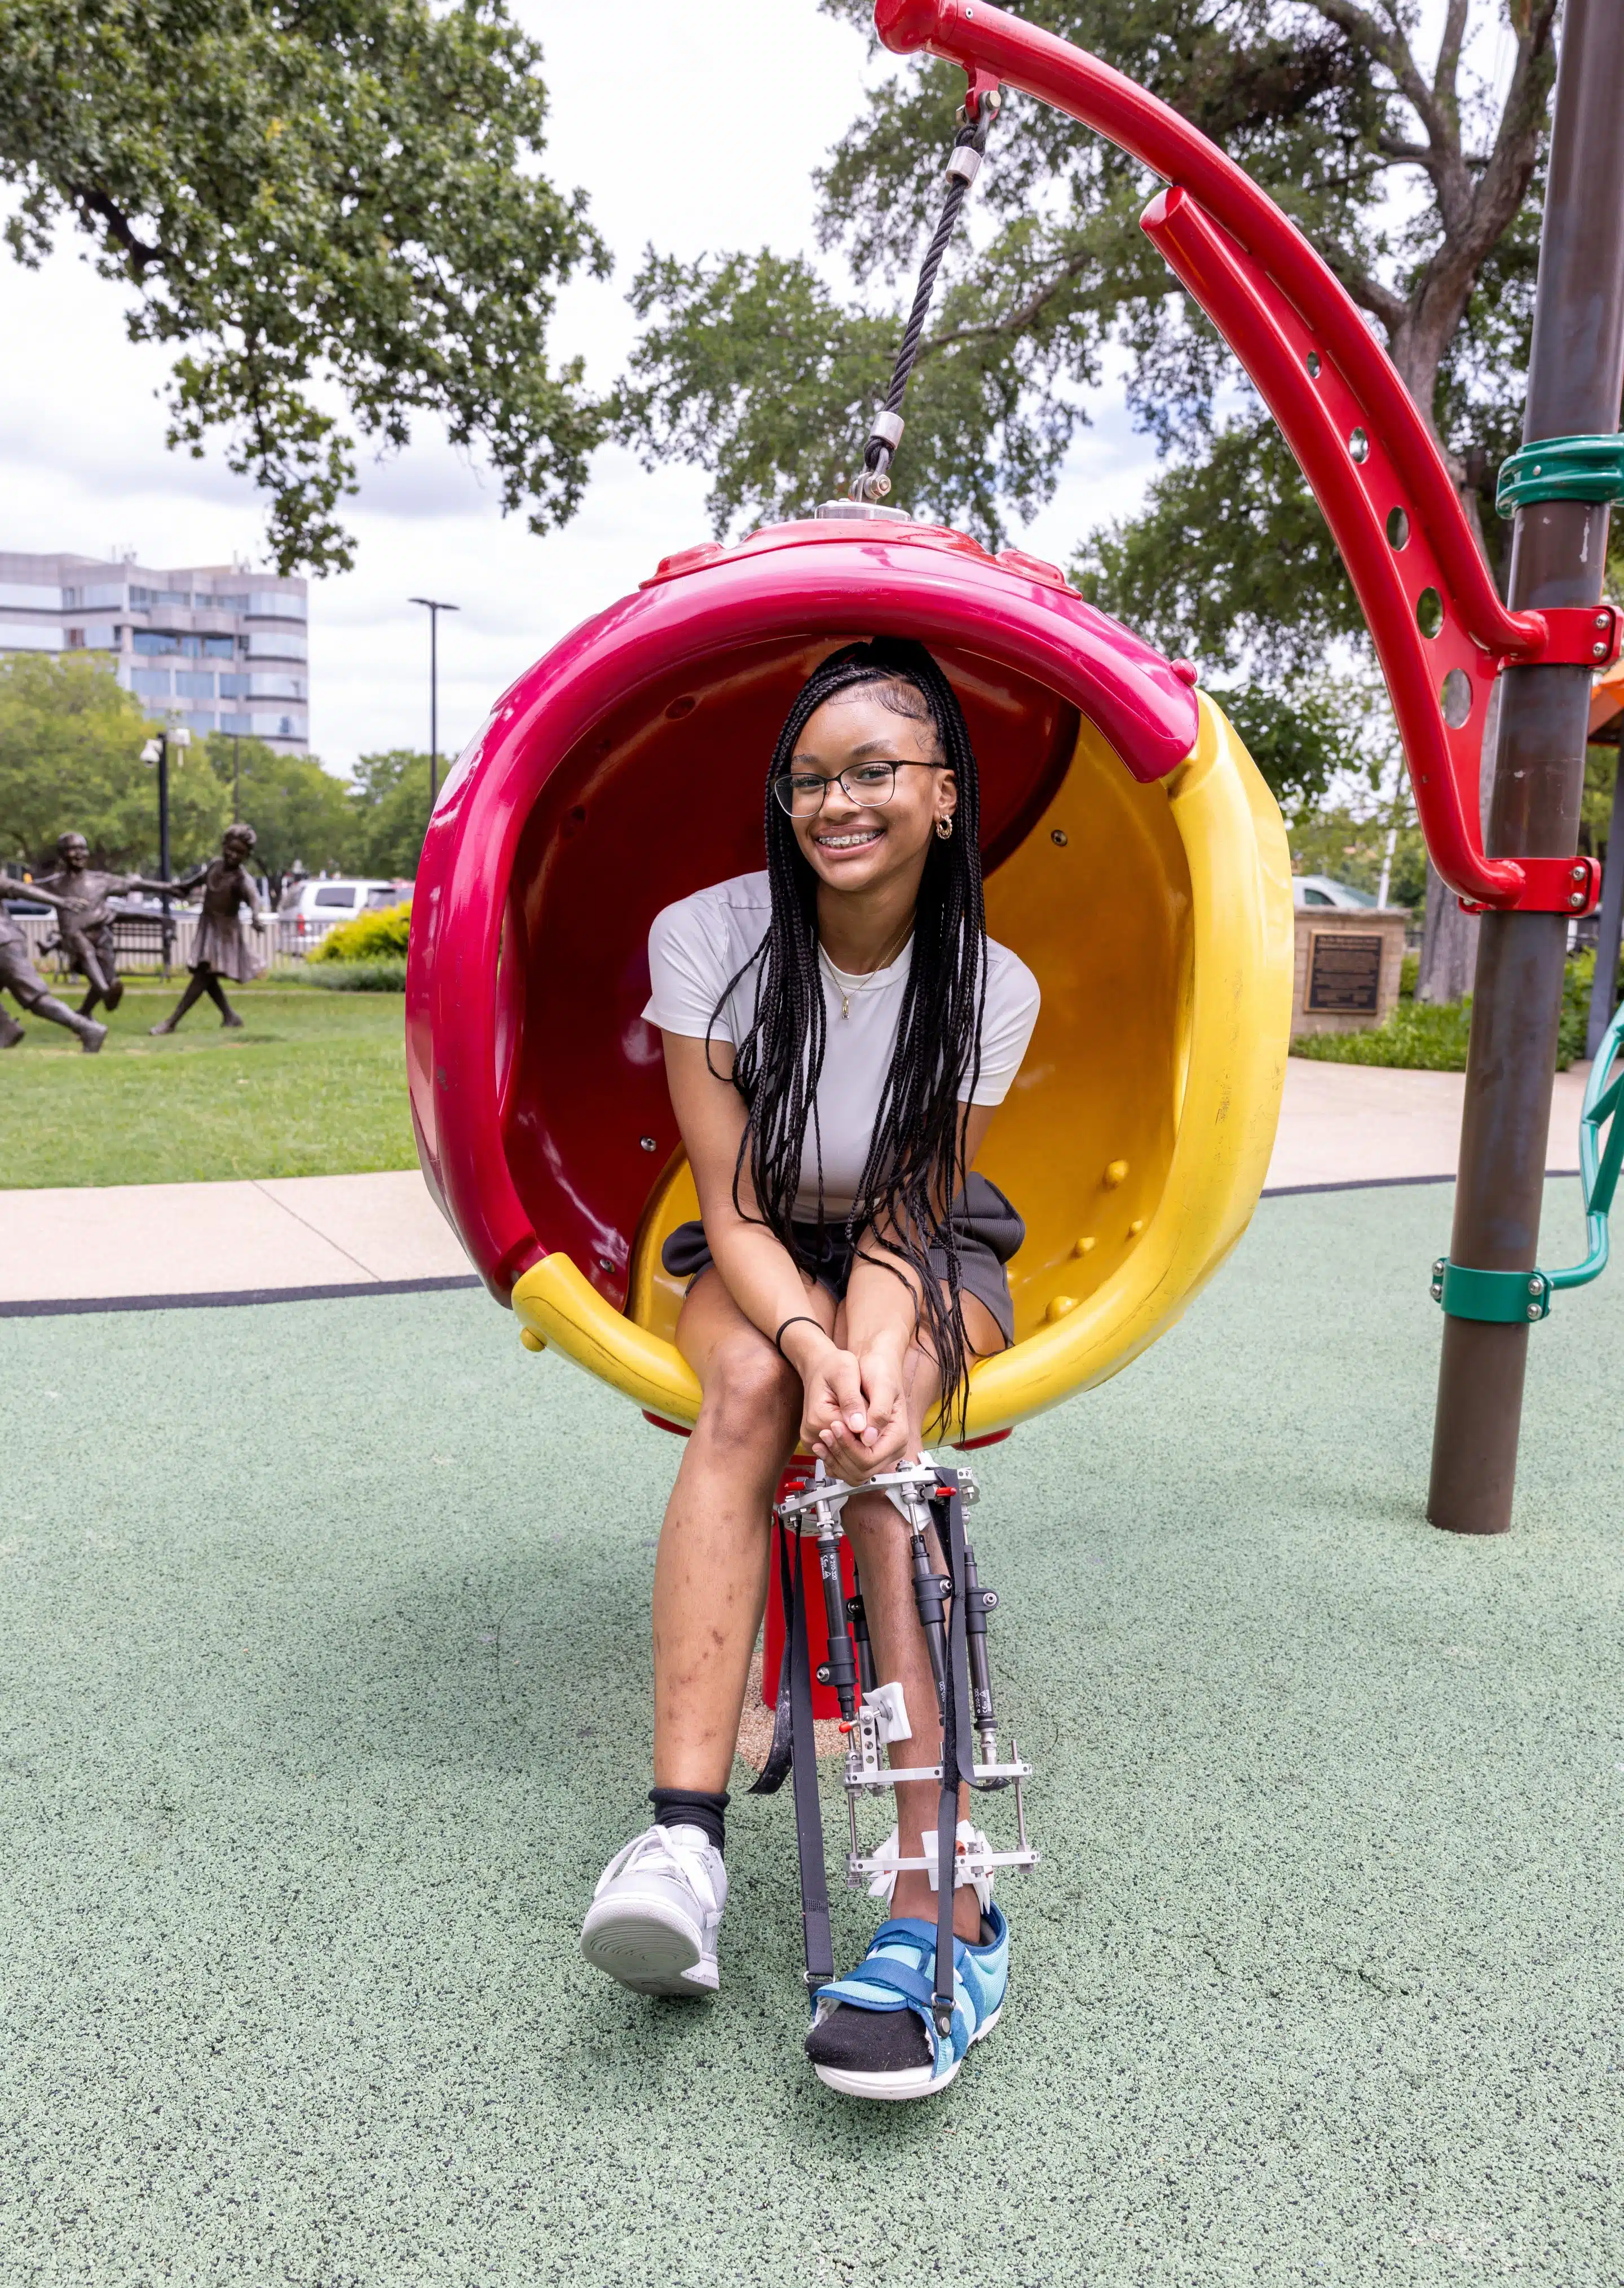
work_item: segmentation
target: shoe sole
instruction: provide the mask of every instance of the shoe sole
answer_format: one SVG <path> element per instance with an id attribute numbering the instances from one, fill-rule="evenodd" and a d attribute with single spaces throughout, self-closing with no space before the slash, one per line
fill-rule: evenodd
<path id="1" fill-rule="evenodd" d="M 869 2101 L 904 2101 L 933 2094 L 946 2088 L 956 2077 L 965 2061 L 961 2058 L 938 2077 L 931 2068 L 918 2068 L 887 2075 L 867 2075 L 848 2070 L 813 2064 L 818 2078 L 827 2086 L 840 2093 Z M 1002 2004 L 971 2037 L 970 2049 L 988 2037 L 1002 2014 Z"/>
<path id="2" fill-rule="evenodd" d="M 715 1964 L 705 1964 L 700 1935 L 690 1921 L 651 1901 L 616 1900 L 588 1911 L 580 1941 L 581 1954 L 591 1966 L 634 1991 L 647 1994 L 690 1997 L 717 1990 Z"/>

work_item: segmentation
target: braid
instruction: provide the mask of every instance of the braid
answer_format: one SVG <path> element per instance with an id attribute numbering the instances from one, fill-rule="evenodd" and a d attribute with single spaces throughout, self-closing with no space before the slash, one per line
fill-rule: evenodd
<path id="1" fill-rule="evenodd" d="M 726 986 L 716 1012 L 748 974 L 758 972 L 753 1021 L 736 1047 L 733 1080 L 750 1111 L 735 1177 L 735 1204 L 747 1154 L 761 1220 L 793 1252 L 792 1225 L 807 1132 L 810 1128 L 817 1171 L 819 1235 L 825 1225 L 817 1097 L 826 1045 L 826 1008 L 818 958 L 816 880 L 771 787 L 789 765 L 810 716 L 836 694 L 869 684 L 887 706 L 934 725 L 943 766 L 955 775 L 958 799 L 953 836 L 930 840 L 914 917 L 912 957 L 858 1197 L 846 1220 L 848 1240 L 860 1226 L 884 1223 L 889 1235 L 872 1233 L 872 1243 L 914 1275 L 921 1297 L 920 1315 L 940 1367 L 943 1420 L 964 1422 L 970 1362 L 962 1324 L 959 1253 L 952 1221 L 942 1208 L 965 1188 L 960 1103 L 971 1100 L 978 1078 L 987 966 L 976 764 L 962 712 L 944 672 L 919 643 L 881 638 L 837 653 L 821 664 L 798 695 L 775 746 L 764 806 L 771 918 L 760 947 Z M 927 1259 L 933 1244 L 946 1260 L 946 1296 Z"/>

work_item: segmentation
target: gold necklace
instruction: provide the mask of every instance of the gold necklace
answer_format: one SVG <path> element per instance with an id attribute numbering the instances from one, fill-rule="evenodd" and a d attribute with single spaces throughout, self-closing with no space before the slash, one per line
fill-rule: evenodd
<path id="1" fill-rule="evenodd" d="M 895 941 L 872 971 L 862 974 L 859 981 L 849 987 L 843 981 L 846 973 L 838 971 L 819 939 L 818 954 L 830 980 L 841 999 L 840 1017 L 844 1021 L 849 1018 L 851 1003 L 868 989 L 874 980 L 898 958 L 913 933 L 913 920 L 912 916 L 905 925 L 901 938 Z"/>

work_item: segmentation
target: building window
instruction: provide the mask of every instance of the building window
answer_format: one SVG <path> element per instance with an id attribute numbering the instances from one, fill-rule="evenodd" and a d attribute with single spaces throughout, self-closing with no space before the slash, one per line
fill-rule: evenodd
<path id="1" fill-rule="evenodd" d="M 223 713 L 220 718 L 220 729 L 227 734 L 247 735 L 251 735 L 253 729 L 253 719 L 251 715 L 237 713 Z M 223 682 L 230 679 L 222 679 Z M 222 694 L 227 696 L 235 695 Z"/>
<path id="2" fill-rule="evenodd" d="M 293 725 L 291 717 L 284 715 L 279 719 L 280 729 L 280 735 L 286 736 L 291 736 L 293 733 Z"/>
<path id="3" fill-rule="evenodd" d="M 230 659 L 235 655 L 235 640 L 229 636 L 206 636 L 202 639 L 202 655 L 208 657 Z"/>
<path id="4" fill-rule="evenodd" d="M 137 695 L 151 698 L 168 698 L 171 695 L 171 674 L 169 670 L 139 669 L 131 670 L 131 687 Z"/>
<path id="5" fill-rule="evenodd" d="M 250 695 L 250 679 L 246 675 L 222 673 L 219 679 L 219 696 L 224 699 L 241 699 Z"/>
<path id="6" fill-rule="evenodd" d="M 147 655 L 171 654 L 181 648 L 179 637 L 171 634 L 137 629 L 132 634 L 132 647 L 137 654 Z"/>
<path id="7" fill-rule="evenodd" d="M 70 626 L 66 630 L 66 645 L 68 649 L 83 649 L 85 645 L 85 632 L 84 628 Z"/>
<path id="8" fill-rule="evenodd" d="M 177 695 L 188 698 L 203 698 L 213 699 L 215 695 L 215 678 L 212 672 L 183 671 L 177 671 L 175 681 Z"/>

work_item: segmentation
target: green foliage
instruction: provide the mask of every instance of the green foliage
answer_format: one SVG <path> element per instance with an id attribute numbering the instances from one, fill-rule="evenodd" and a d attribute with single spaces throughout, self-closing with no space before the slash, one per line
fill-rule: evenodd
<path id="1" fill-rule="evenodd" d="M 354 871 L 391 880 L 414 878 L 429 812 L 429 757 L 426 752 L 397 750 L 361 756 L 356 768 L 352 800 L 356 820 Z M 442 774 L 449 766 L 446 757 L 441 759 Z"/>
<path id="2" fill-rule="evenodd" d="M 329 931 L 306 957 L 307 964 L 346 965 L 396 958 L 403 961 L 407 948 L 411 906 L 408 900 L 394 906 L 366 911 Z"/>
<path id="3" fill-rule="evenodd" d="M 317 758 L 280 752 L 260 740 L 213 733 L 205 743 L 207 757 L 229 806 L 235 746 L 243 822 L 253 826 L 257 834 L 256 867 L 272 876 L 283 876 L 300 865 L 308 872 L 353 870 L 358 837 L 354 806 L 347 783 L 325 769 Z"/>
<path id="4" fill-rule="evenodd" d="M 1357 815 L 1343 804 L 1318 811 L 1301 813 L 1287 822 L 1294 870 L 1305 874 L 1320 874 L 1375 896 L 1379 890 L 1387 840 L 1387 821 L 1381 816 Z M 1419 828 L 1412 822 L 1402 828 L 1397 838 L 1388 893 L 1388 904 L 1420 910 L 1425 896 L 1425 847 Z"/>
<path id="5" fill-rule="evenodd" d="M 1274 677 L 1299 676 L 1319 666 L 1332 640 L 1363 635 L 1364 621 L 1328 528 L 1278 430 L 1269 416 L 1255 414 L 1217 428 L 1199 456 L 1168 467 L 1147 489 L 1145 506 L 1134 517 L 1092 533 L 1072 570 L 1085 597 L 1132 626 L 1167 653 L 1189 651 L 1208 672 L 1232 671 L 1245 662 Z"/>
<path id="6" fill-rule="evenodd" d="M 1469 1032 L 1469 996 L 1464 1003 L 1426 1005 L 1400 1001 L 1381 1025 L 1356 1032 L 1309 1034 L 1293 1038 L 1290 1053 L 1305 1059 L 1365 1065 L 1448 1071 L 1464 1071 Z"/>
<path id="7" fill-rule="evenodd" d="M 156 772 L 139 759 L 152 729 L 139 702 L 118 686 L 107 663 L 94 657 L 15 654 L 0 658 L 0 858 L 25 861 L 44 870 L 57 836 L 72 829 L 87 837 L 94 862 L 131 871 L 155 872 L 158 846 Z M 227 820 L 228 800 L 195 747 L 171 751 L 171 848 L 179 862 L 213 845 Z"/>
<path id="8" fill-rule="evenodd" d="M 252 0 L 0 0 L 0 179 L 21 189 L 4 232 L 14 255 L 35 266 L 51 251 L 57 218 L 68 215 L 93 240 L 96 268 L 130 294 L 129 335 L 176 346 L 169 441 L 200 457 L 211 431 L 226 433 L 227 465 L 253 478 L 268 497 L 271 550 L 281 570 L 348 568 L 354 552 L 334 512 L 354 486 L 355 443 L 322 401 L 336 388 L 357 432 L 386 452 L 406 445 L 415 415 L 433 417 L 458 446 L 482 450 L 497 473 L 504 511 L 524 510 L 537 532 L 568 518 L 578 503 L 602 415 L 585 390 L 579 360 L 554 369 L 545 343 L 558 286 L 583 266 L 604 274 L 609 256 L 585 218 L 584 195 L 561 195 L 538 171 L 546 102 L 537 45 L 513 26 L 501 0 L 312 0 L 295 7 Z"/>
<path id="9" fill-rule="evenodd" d="M 1292 1039 L 1291 1054 L 1307 1059 L 1365 1065 L 1451 1071 L 1465 1071 L 1472 997 L 1453 1004 L 1422 1005 L 1413 1000 L 1418 966 L 1415 957 L 1406 957 L 1400 1001 L 1381 1025 L 1357 1032 L 1310 1034 Z M 1586 1033 L 1596 955 L 1588 949 L 1569 959 L 1564 973 L 1563 1005 L 1559 1022 L 1556 1068 L 1564 1071 L 1586 1054 Z"/>
<path id="10" fill-rule="evenodd" d="M 336 991 L 404 993 L 406 981 L 406 962 L 403 957 L 397 959 L 348 960 L 332 963 L 310 972 L 309 982 Z M 314 952 L 309 959 L 316 960 L 320 956 Z"/>

